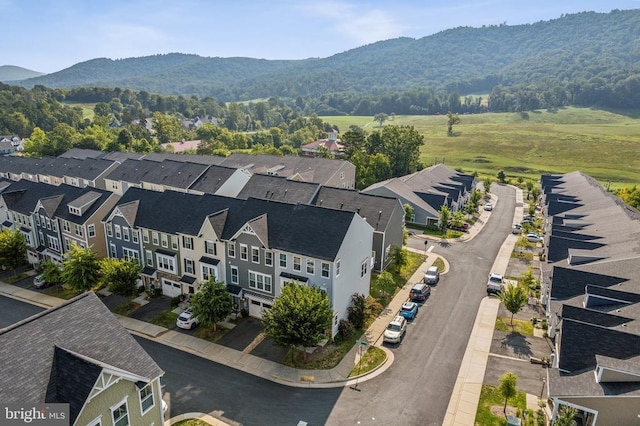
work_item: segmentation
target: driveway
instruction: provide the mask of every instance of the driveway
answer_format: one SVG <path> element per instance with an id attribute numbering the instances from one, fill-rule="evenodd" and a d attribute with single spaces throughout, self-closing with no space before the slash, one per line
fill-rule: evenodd
<path id="1" fill-rule="evenodd" d="M 246 317 L 237 325 L 217 341 L 218 344 L 240 351 L 242 351 L 262 332 L 264 328 L 261 321 L 259 319 L 251 317 Z"/>
<path id="2" fill-rule="evenodd" d="M 170 309 L 170 304 L 171 298 L 164 296 L 158 296 L 150 299 L 148 303 L 142 306 L 133 312 L 129 317 L 142 321 L 149 322 L 161 314 Z"/>

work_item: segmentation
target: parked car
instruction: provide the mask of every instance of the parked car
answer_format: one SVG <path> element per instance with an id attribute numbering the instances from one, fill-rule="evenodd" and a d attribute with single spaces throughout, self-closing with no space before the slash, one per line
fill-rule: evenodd
<path id="1" fill-rule="evenodd" d="M 418 311 L 418 304 L 414 302 L 409 301 L 404 303 L 403 304 L 400 311 L 400 315 L 407 319 L 408 320 L 413 320 L 415 317 Z"/>
<path id="2" fill-rule="evenodd" d="M 437 266 L 430 266 L 424 275 L 423 282 L 427 284 L 436 284 L 438 283 L 440 274 Z"/>
<path id="3" fill-rule="evenodd" d="M 180 328 L 185 329 L 191 329 L 198 325 L 199 321 L 197 317 L 193 315 L 191 307 L 180 314 L 175 324 Z"/>
<path id="4" fill-rule="evenodd" d="M 35 276 L 33 280 L 33 283 L 35 287 L 39 289 L 42 288 L 46 287 L 48 284 L 46 280 L 45 279 L 44 274 L 40 274 L 36 276 Z"/>
<path id="5" fill-rule="evenodd" d="M 411 301 L 418 302 L 424 302 L 430 294 L 431 288 L 428 284 L 422 283 L 416 283 L 412 288 L 410 292 L 410 297 Z"/>
<path id="6" fill-rule="evenodd" d="M 504 282 L 503 275 L 495 273 L 490 273 L 488 278 L 486 290 L 487 290 L 487 294 L 497 294 L 501 292 Z"/>
<path id="7" fill-rule="evenodd" d="M 463 222 L 455 221 L 456 222 L 449 221 L 447 224 L 447 228 L 459 231 L 464 232 L 468 231 L 470 226 L 467 222 Z"/>
<path id="8" fill-rule="evenodd" d="M 540 235 L 536 233 L 530 233 L 526 235 L 528 242 L 541 242 L 543 241 L 543 237 Z"/>
<path id="9" fill-rule="evenodd" d="M 389 343 L 400 343 L 405 334 L 407 325 L 407 320 L 402 316 L 398 315 L 390 322 L 384 332 L 383 341 Z"/>
<path id="10" fill-rule="evenodd" d="M 486 203 L 484 206 L 484 210 L 487 211 L 492 211 L 493 207 L 492 203 Z"/>
<path id="11" fill-rule="evenodd" d="M 522 232 L 522 225 L 518 224 L 514 224 L 512 230 L 512 234 L 521 234 Z"/>

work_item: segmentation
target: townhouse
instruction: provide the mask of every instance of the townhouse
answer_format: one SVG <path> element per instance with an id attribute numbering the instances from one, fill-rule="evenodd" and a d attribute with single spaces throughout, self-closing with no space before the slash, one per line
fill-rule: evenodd
<path id="1" fill-rule="evenodd" d="M 546 213 L 545 260 L 541 265 L 541 279 L 543 286 L 543 303 L 546 307 L 549 326 L 548 332 L 555 349 L 552 355 L 552 367 L 547 370 L 547 391 L 555 420 L 562 405 L 576 408 L 578 424 L 595 425 L 637 425 L 640 411 L 640 213 L 609 193 L 592 178 L 579 172 L 562 175 L 546 175 L 542 177 L 543 202 Z"/>

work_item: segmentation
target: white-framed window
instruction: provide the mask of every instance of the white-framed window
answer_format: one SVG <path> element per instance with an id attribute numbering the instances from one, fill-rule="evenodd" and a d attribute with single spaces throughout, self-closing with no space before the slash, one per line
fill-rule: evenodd
<path id="1" fill-rule="evenodd" d="M 216 279 L 215 268 L 211 266 L 207 265 L 201 265 L 202 273 L 202 280 L 204 281 L 208 281 L 212 276 L 214 280 Z M 236 272 L 237 274 L 237 270 L 236 268 Z"/>
<path id="2" fill-rule="evenodd" d="M 39 239 L 40 245 L 45 245 L 45 241 L 43 232 L 41 231 L 39 231 Z"/>
<path id="3" fill-rule="evenodd" d="M 63 244 L 65 252 L 69 251 L 70 249 L 70 242 L 69 238 L 65 237 L 64 240 L 64 244 Z"/>
<path id="4" fill-rule="evenodd" d="M 154 401 L 153 388 L 152 383 L 149 383 L 145 386 L 139 390 L 139 395 L 141 410 L 141 412 L 144 416 L 154 405 Z"/>
<path id="5" fill-rule="evenodd" d="M 329 278 L 330 274 L 330 267 L 329 263 L 323 262 L 321 264 L 321 276 L 324 278 Z"/>
<path id="6" fill-rule="evenodd" d="M 102 426 L 102 415 L 99 416 L 87 424 L 87 426 Z"/>
<path id="7" fill-rule="evenodd" d="M 243 260 L 248 260 L 248 246 L 245 244 L 240 244 L 240 258 Z"/>
<path id="8" fill-rule="evenodd" d="M 258 247 L 252 246 L 251 249 L 252 262 L 255 263 L 260 263 L 260 250 Z"/>
<path id="9" fill-rule="evenodd" d="M 193 242 L 193 238 L 188 236 L 184 236 L 182 237 L 183 241 L 183 247 L 186 249 L 190 249 L 191 251 L 194 247 Z"/>
<path id="10" fill-rule="evenodd" d="M 345 174 L 344 171 L 340 173 L 340 178 L 341 180 L 345 178 Z"/>
<path id="11" fill-rule="evenodd" d="M 127 398 L 125 397 L 122 401 L 115 405 L 111 407 L 112 417 L 114 426 L 128 426 L 130 425 L 129 421 L 127 405 Z"/>
<path id="12" fill-rule="evenodd" d="M 293 256 L 293 270 L 297 271 L 301 271 L 301 258 L 297 256 Z"/>
<path id="13" fill-rule="evenodd" d="M 161 234 L 161 243 L 162 247 L 167 248 L 168 248 L 168 238 L 167 234 Z"/>
<path id="14" fill-rule="evenodd" d="M 59 252 L 60 250 L 59 242 L 57 238 L 50 235 L 47 235 L 48 243 L 48 247 L 51 248 L 51 249 Z"/>
<path id="15" fill-rule="evenodd" d="M 46 227 L 46 223 L 45 218 L 42 214 L 39 215 L 40 219 L 40 222 L 42 227 Z M 14 221 L 19 221 L 19 218 L 17 214 L 15 214 L 14 217 Z"/>
<path id="16" fill-rule="evenodd" d="M 232 258 L 235 258 L 235 244 L 234 242 L 230 242 L 229 244 L 228 242 L 228 256 Z"/>
<path id="17" fill-rule="evenodd" d="M 113 236 L 112 225 L 111 223 L 107 223 L 106 228 L 108 238 Z"/>
<path id="18" fill-rule="evenodd" d="M 306 264 L 306 270 L 307 274 L 314 275 L 315 273 L 315 264 L 314 260 L 310 259 L 307 259 Z"/>
<path id="19" fill-rule="evenodd" d="M 336 276 L 337 278 L 340 274 L 341 261 L 339 258 L 336 262 Z"/>
<path id="20" fill-rule="evenodd" d="M 45 218 L 46 224 L 46 228 L 49 230 L 51 230 L 51 222 L 50 218 L 46 217 L 48 218 Z"/>
<path id="21" fill-rule="evenodd" d="M 139 242 L 139 232 L 135 230 L 132 230 L 132 242 L 136 244 L 140 243 Z"/>
<path id="22" fill-rule="evenodd" d="M 262 291 L 268 292 L 272 292 L 272 276 L 253 271 L 249 271 L 249 287 L 255 289 Z"/>
<path id="23" fill-rule="evenodd" d="M 145 243 L 149 243 L 149 234 L 148 230 L 144 230 L 142 231 L 143 241 Z"/>
<path id="24" fill-rule="evenodd" d="M 273 252 L 269 251 L 265 251 L 264 253 L 265 261 L 265 265 L 268 266 L 273 266 Z"/>
<path id="25" fill-rule="evenodd" d="M 53 220 L 52 221 L 52 230 L 57 232 L 58 230 L 57 224 L 57 220 L 55 219 Z M 25 219 L 25 225 L 27 222 L 25 217 Z"/>
<path id="26" fill-rule="evenodd" d="M 117 258 L 117 248 L 115 244 L 111 243 L 110 244 L 110 257 L 115 258 Z"/>
<path id="27" fill-rule="evenodd" d="M 81 225 L 75 224 L 74 226 L 75 230 L 75 234 L 78 236 L 82 237 L 84 235 L 83 226 Z"/>
<path id="28" fill-rule="evenodd" d="M 41 225 L 39 215 L 35 215 L 35 221 L 38 227 L 39 226 Z M 62 221 L 65 222 L 67 221 Z"/>
<path id="29" fill-rule="evenodd" d="M 173 250 L 178 250 L 178 237 L 176 236 L 171 236 L 171 245 Z"/>
<path id="30" fill-rule="evenodd" d="M 366 259 L 362 262 L 361 267 L 361 278 L 365 276 L 367 273 L 368 263 L 368 259 Z"/>
<path id="31" fill-rule="evenodd" d="M 184 273 L 195 274 L 194 261 L 190 259 L 184 259 L 185 269 Z"/>
<path id="32" fill-rule="evenodd" d="M 93 224 L 89 224 L 87 230 L 88 228 L 88 236 L 91 237 L 95 237 L 96 234 L 95 229 L 95 225 Z"/>
<path id="33" fill-rule="evenodd" d="M 123 237 L 124 241 L 129 241 L 130 239 L 130 233 L 129 228 L 124 227 L 122 230 L 123 232 Z"/>
<path id="34" fill-rule="evenodd" d="M 140 263 L 140 256 L 137 250 L 130 249 L 125 247 L 122 248 L 123 252 L 123 258 L 127 260 L 127 261 L 131 260 L 135 260 L 136 262 Z"/>
<path id="35" fill-rule="evenodd" d="M 146 264 L 149 266 L 153 266 L 153 258 L 152 251 L 150 250 L 145 250 L 146 260 Z"/>
<path id="36" fill-rule="evenodd" d="M 121 239 L 122 232 L 121 231 L 121 227 L 118 225 L 114 225 L 115 237 L 117 239 Z"/>
<path id="37" fill-rule="evenodd" d="M 152 241 L 153 245 L 158 246 L 159 244 L 159 236 L 157 232 L 152 232 Z"/>
<path id="38" fill-rule="evenodd" d="M 236 284 L 238 284 L 239 280 L 239 275 L 238 268 L 234 266 L 231 266 L 230 270 L 231 272 L 231 283 Z"/>
<path id="39" fill-rule="evenodd" d="M 281 268 L 287 268 L 287 255 L 283 253 L 280 253 L 279 256 L 279 264 Z"/>
<path id="40" fill-rule="evenodd" d="M 156 253 L 156 260 L 158 269 L 166 272 L 174 273 L 178 272 L 176 271 L 175 256 L 169 256 L 158 253 Z"/>
<path id="41" fill-rule="evenodd" d="M 216 244 L 212 241 L 206 240 L 205 243 L 205 253 L 212 255 L 217 255 L 217 251 Z"/>

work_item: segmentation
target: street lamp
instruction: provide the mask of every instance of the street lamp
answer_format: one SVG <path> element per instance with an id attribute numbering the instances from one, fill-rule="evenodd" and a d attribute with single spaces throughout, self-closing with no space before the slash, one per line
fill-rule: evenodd
<path id="1" fill-rule="evenodd" d="M 542 399 L 543 394 L 545 385 L 546 383 L 546 378 L 543 378 L 542 389 L 541 388 L 540 398 L 538 399 Z"/>
<path id="2" fill-rule="evenodd" d="M 428 240 L 426 240 L 424 241 L 425 253 L 425 257 L 427 256 Z"/>

